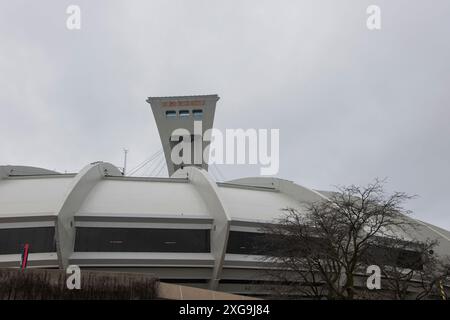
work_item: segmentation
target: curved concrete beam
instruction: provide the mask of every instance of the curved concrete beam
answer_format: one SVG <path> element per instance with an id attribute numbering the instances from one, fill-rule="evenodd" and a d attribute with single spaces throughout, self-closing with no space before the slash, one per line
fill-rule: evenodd
<path id="1" fill-rule="evenodd" d="M 38 175 L 55 174 L 60 174 L 57 172 L 37 167 L 25 166 L 17 166 L 8 165 L 4 166 L 0 166 L 0 179 L 7 178 L 7 177 L 12 175 L 17 176 Z"/>
<path id="2" fill-rule="evenodd" d="M 81 206 L 87 196 L 97 183 L 106 176 L 121 176 L 121 172 L 116 167 L 109 163 L 97 162 L 84 167 L 75 177 L 71 183 L 64 198 L 59 205 L 57 212 L 56 238 L 58 257 L 60 268 L 66 268 L 68 264 L 68 260 L 74 249 L 75 233 L 74 216 Z"/>
<path id="3" fill-rule="evenodd" d="M 231 220 L 230 216 L 228 214 L 220 195 L 216 182 L 212 180 L 207 170 L 192 166 L 177 170 L 172 177 L 187 177 L 197 190 L 201 196 L 214 220 L 211 235 L 211 251 L 215 259 L 214 267 L 212 277 L 210 281 L 210 290 L 217 290 L 223 267 L 227 246 Z"/>
<path id="4" fill-rule="evenodd" d="M 0 166 L 0 180 L 1 180 L 9 176 L 10 172 L 6 169 L 8 168 L 4 166 Z"/>
<path id="5" fill-rule="evenodd" d="M 273 188 L 291 197 L 300 202 L 311 202 L 323 200 L 329 200 L 326 196 L 316 191 L 297 184 L 291 181 L 278 178 L 270 177 L 250 177 L 248 178 L 242 178 L 229 181 L 227 182 L 237 184 L 248 186 L 252 186 Z"/>
<path id="6" fill-rule="evenodd" d="M 301 202 L 311 202 L 323 200 L 329 200 L 329 198 L 321 193 L 296 184 L 290 181 L 269 177 L 251 177 L 249 178 L 242 178 L 229 181 L 227 182 L 230 183 L 248 186 L 266 187 L 274 188 Z M 428 239 L 433 239 L 439 241 L 435 251 L 439 256 L 446 257 L 450 256 L 450 232 L 438 227 L 422 221 L 413 218 L 405 214 L 404 219 L 411 223 L 399 228 L 398 228 L 396 232 L 403 232 L 406 237 L 412 240 L 424 242 Z"/>

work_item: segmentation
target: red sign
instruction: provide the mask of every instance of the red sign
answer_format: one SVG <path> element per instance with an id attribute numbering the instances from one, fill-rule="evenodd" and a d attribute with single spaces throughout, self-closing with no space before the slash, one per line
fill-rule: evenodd
<path id="1" fill-rule="evenodd" d="M 186 107 L 197 106 L 201 106 L 205 105 L 205 101 L 203 100 L 174 100 L 170 101 L 166 101 L 162 102 L 162 107 Z"/>
<path id="2" fill-rule="evenodd" d="M 21 259 L 21 269 L 23 270 L 27 267 L 29 251 L 29 245 L 30 244 L 26 243 L 23 248 Z"/>

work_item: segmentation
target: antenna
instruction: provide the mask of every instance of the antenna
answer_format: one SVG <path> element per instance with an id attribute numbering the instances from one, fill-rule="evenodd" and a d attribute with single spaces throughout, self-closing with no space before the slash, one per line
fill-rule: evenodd
<path id="1" fill-rule="evenodd" d="M 122 175 L 125 176 L 126 174 L 127 161 L 127 157 L 128 149 L 125 148 L 123 149 L 124 153 L 124 162 Z"/>

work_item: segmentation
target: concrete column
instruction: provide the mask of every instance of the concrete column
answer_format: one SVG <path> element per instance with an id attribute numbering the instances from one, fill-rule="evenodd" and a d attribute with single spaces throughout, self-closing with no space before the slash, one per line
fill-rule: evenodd
<path id="1" fill-rule="evenodd" d="M 211 251 L 215 260 L 212 278 L 209 286 L 211 290 L 217 290 L 221 275 L 225 257 L 228 239 L 231 219 L 220 196 L 216 182 L 211 178 L 206 170 L 195 167 L 186 167 L 175 172 L 174 177 L 187 177 L 201 195 L 203 200 L 206 204 L 210 214 L 214 220 L 211 235 Z"/>
<path id="2" fill-rule="evenodd" d="M 104 176 L 121 176 L 121 172 L 116 167 L 109 163 L 97 162 L 84 167 L 75 177 L 71 183 L 68 189 L 65 197 L 58 206 L 57 214 L 56 235 L 56 240 L 59 265 L 60 268 L 66 268 L 68 264 L 68 260 L 74 249 L 75 237 L 75 230 L 74 217 L 80 208 L 89 193 Z"/>

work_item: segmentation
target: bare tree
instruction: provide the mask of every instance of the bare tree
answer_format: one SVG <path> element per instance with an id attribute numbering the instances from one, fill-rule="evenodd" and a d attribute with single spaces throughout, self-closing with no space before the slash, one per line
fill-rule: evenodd
<path id="1" fill-rule="evenodd" d="M 450 281 L 450 261 L 448 258 L 444 260 L 434 258 L 429 262 L 425 263 L 424 267 L 419 274 L 419 283 L 421 289 L 415 297 L 417 299 L 422 299 L 432 297 L 439 297 L 443 299 L 447 300 L 449 295 Z"/>
<path id="2" fill-rule="evenodd" d="M 362 282 L 360 275 L 365 273 L 368 262 L 369 253 L 385 244 L 384 239 L 389 238 L 393 239 L 395 234 L 400 234 L 404 226 L 412 222 L 403 216 L 410 213 L 403 207 L 403 203 L 413 197 L 401 192 L 395 192 L 389 195 L 383 190 L 383 182 L 377 181 L 364 187 L 355 186 L 341 187 L 327 200 L 308 204 L 301 210 L 290 208 L 284 210 L 284 215 L 274 223 L 264 227 L 264 231 L 267 235 L 261 245 L 266 253 L 266 260 L 272 262 L 277 268 L 272 269 L 271 276 L 290 284 L 289 288 L 309 297 L 316 298 L 325 297 L 329 299 L 353 299 L 358 297 L 358 281 Z"/>
<path id="3" fill-rule="evenodd" d="M 383 291 L 381 297 L 395 299 L 422 299 L 442 295 L 440 286 L 448 286 L 448 279 L 450 268 L 449 262 L 435 254 L 435 248 L 439 242 L 435 240 L 416 241 L 412 240 L 407 241 L 397 237 L 392 238 L 388 237 L 379 239 L 376 247 L 369 251 L 366 257 L 367 264 L 374 264 L 380 267 L 381 273 L 383 277 Z"/>

